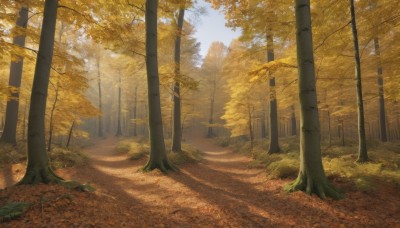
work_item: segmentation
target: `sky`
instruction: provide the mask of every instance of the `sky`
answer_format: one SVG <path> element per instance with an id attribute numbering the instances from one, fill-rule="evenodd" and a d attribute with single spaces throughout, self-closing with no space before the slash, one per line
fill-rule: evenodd
<path id="1" fill-rule="evenodd" d="M 223 13 L 213 9 L 210 3 L 206 2 L 203 0 L 199 0 L 197 4 L 198 6 L 202 6 L 206 9 L 207 13 L 193 20 L 196 28 L 195 38 L 201 43 L 201 47 L 200 54 L 204 57 L 206 56 L 208 49 L 213 41 L 221 41 L 228 47 L 232 40 L 240 36 L 240 30 L 234 31 L 232 29 L 225 26 L 225 21 Z M 189 18 L 193 19 L 194 18 L 193 13 L 189 12 Z"/>

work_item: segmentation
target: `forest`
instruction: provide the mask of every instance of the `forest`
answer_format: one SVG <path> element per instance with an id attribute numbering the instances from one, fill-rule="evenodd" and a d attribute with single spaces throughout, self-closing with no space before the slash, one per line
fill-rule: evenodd
<path id="1" fill-rule="evenodd" d="M 53 0 L 0 0 L 0 225 L 7 227 L 400 227 L 400 0 L 136 0 L 90 1 Z M 207 37 L 214 40 L 203 53 L 202 38 L 197 32 L 202 19 L 207 17 L 210 10 L 218 12 L 228 29 L 238 32 L 240 36 L 227 43 L 206 23 Z"/>

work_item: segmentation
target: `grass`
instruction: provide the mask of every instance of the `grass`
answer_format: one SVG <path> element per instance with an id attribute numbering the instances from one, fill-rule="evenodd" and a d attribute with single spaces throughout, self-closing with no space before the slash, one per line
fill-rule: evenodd
<path id="1" fill-rule="evenodd" d="M 356 163 L 358 148 L 356 144 L 350 144 L 344 147 L 334 145 L 329 147 L 325 144 L 321 145 L 324 167 L 327 177 L 334 178 L 349 183 L 357 190 L 365 192 L 371 192 L 376 191 L 381 183 L 386 183 L 392 186 L 400 189 L 400 143 L 386 143 L 384 144 L 375 142 L 370 144 L 368 151 L 371 162 L 363 164 Z M 250 149 L 250 143 L 246 141 L 240 140 L 221 138 L 217 139 L 217 143 L 221 145 L 229 141 L 229 147 L 240 153 L 252 156 L 253 160 L 249 165 L 251 167 L 264 168 L 267 175 L 271 178 L 294 178 L 297 176 L 299 167 L 299 139 L 296 137 L 289 137 L 285 138 L 280 138 L 280 146 L 283 153 L 267 155 L 268 144 L 267 140 L 257 140 L 252 151 Z"/>

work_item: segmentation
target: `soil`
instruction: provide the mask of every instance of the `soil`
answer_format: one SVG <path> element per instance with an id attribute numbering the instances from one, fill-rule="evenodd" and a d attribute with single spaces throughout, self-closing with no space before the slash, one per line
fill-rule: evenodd
<path id="1" fill-rule="evenodd" d="M 155 227 L 356 227 L 360 226 L 383 227 L 400 227 L 400 193 L 388 186 L 383 186 L 375 192 L 367 193 L 352 191 L 346 193 L 346 198 L 338 201 L 328 199 L 323 201 L 315 196 L 309 196 L 301 192 L 289 194 L 282 191 L 283 186 L 294 180 L 269 180 L 262 168 L 248 168 L 250 158 L 233 152 L 228 149 L 217 146 L 211 141 L 199 138 L 188 140 L 203 152 L 203 160 L 197 164 L 187 164 L 180 167 L 180 172 L 164 174 L 158 171 L 147 173 L 138 171 L 146 162 L 146 158 L 136 161 L 128 160 L 125 154 L 115 154 L 116 138 L 107 138 L 84 150 L 91 158 L 88 166 L 57 170 L 58 174 L 64 178 L 89 183 L 97 189 L 94 193 L 79 192 L 54 185 L 22 186 L 6 188 L 0 191 L 0 205 L 10 201 L 25 201 L 33 203 L 29 210 L 18 219 L 4 223 L 4 227 Z M 24 175 L 24 163 L 4 168 L 0 173 L 0 188 L 10 186 Z"/>

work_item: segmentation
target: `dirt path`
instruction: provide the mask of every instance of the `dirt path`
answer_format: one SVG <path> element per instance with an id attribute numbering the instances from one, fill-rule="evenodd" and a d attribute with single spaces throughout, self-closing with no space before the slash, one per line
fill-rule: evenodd
<path id="1" fill-rule="evenodd" d="M 204 160 L 198 164 L 189 164 L 181 167 L 181 173 L 170 173 L 166 175 L 159 172 L 145 173 L 136 171 L 145 164 L 146 159 L 135 161 L 128 161 L 125 155 L 116 155 L 114 149 L 117 141 L 114 137 L 99 142 L 94 146 L 85 151 L 92 158 L 89 166 L 77 168 L 65 169 L 59 172 L 63 177 L 91 183 L 97 188 L 95 201 L 104 201 L 104 203 L 76 213 L 79 218 L 84 220 L 87 215 L 98 221 L 108 219 L 114 221 L 108 226 L 150 227 L 245 227 L 340 226 L 366 225 L 383 227 L 388 226 L 400 226 L 400 197 L 385 198 L 377 194 L 373 196 L 355 192 L 348 195 L 345 200 L 337 201 L 329 200 L 325 201 L 299 193 L 289 194 L 282 192 L 282 186 L 289 182 L 280 180 L 267 180 L 263 169 L 249 169 L 247 165 L 250 159 L 220 147 L 205 139 L 188 140 L 195 146 L 204 152 Z M 382 205 L 373 208 L 370 205 Z M 104 223 L 96 226 L 105 226 Z"/>

